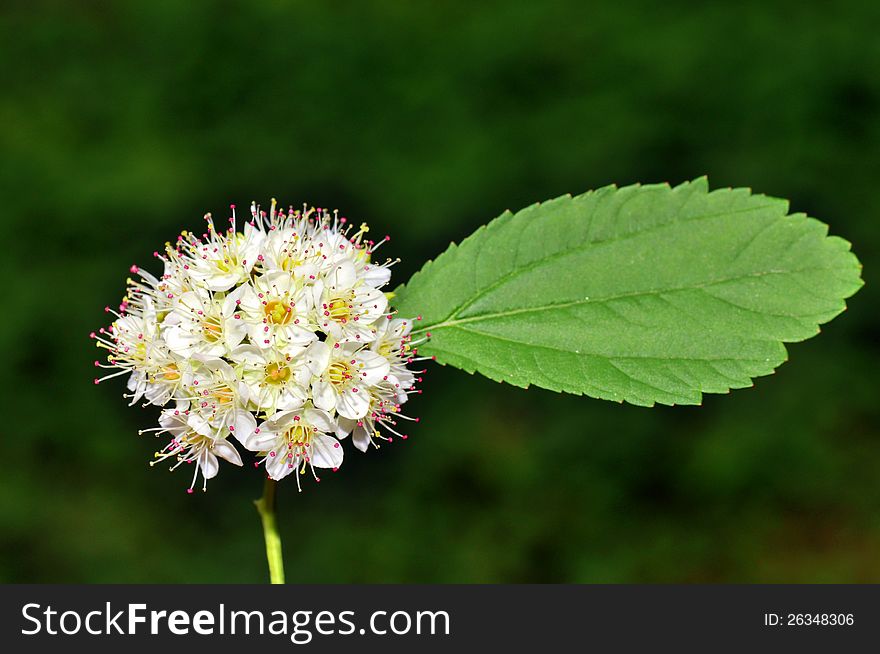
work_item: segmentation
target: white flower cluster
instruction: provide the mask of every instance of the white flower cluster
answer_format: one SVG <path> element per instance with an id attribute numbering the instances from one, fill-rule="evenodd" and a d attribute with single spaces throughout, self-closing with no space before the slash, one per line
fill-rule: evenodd
<path id="1" fill-rule="evenodd" d="M 317 468 L 337 469 L 344 459 L 340 440 L 351 434 L 355 448 L 365 451 L 379 439 L 408 438 L 396 428 L 400 419 L 415 420 L 400 412 L 420 377 L 406 365 L 420 359 L 411 336 L 412 320 L 395 318 L 382 289 L 390 279 L 392 260 L 377 264 L 372 255 L 389 237 L 377 242 L 366 239 L 367 225 L 355 230 L 336 214 L 320 209 L 277 211 L 274 199 L 269 214 L 252 205 L 250 221 L 237 231 L 234 205 L 228 230 L 218 231 L 210 214 L 205 216 L 209 230 L 199 237 L 185 231 L 157 257 L 165 263 L 161 279 L 136 266 L 121 304 L 112 325 L 92 334 L 98 346 L 109 351 L 106 363 L 95 361 L 97 367 L 120 369 L 94 382 L 128 374 L 131 404 L 141 401 L 163 407 L 157 429 L 143 430 L 169 439 L 151 464 L 173 458 L 173 469 L 186 462 L 194 465 L 191 493 L 200 471 L 205 483 L 219 472 L 219 459 L 243 465 L 234 442 L 259 455 L 255 467 L 264 464 L 268 475 L 277 481 L 297 470 L 296 480 L 309 469 L 318 482 Z"/>

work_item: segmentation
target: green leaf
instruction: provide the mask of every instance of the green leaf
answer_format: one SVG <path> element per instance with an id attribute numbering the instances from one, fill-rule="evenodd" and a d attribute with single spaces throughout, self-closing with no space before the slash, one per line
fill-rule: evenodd
<path id="1" fill-rule="evenodd" d="M 801 214 L 788 215 L 788 201 L 750 193 L 750 189 L 722 189 L 709 192 L 706 178 L 671 188 L 666 184 L 605 187 L 573 198 L 565 196 L 499 217 L 429 263 L 396 293 L 395 305 L 401 316 L 423 315 L 415 331 L 432 333 L 419 354 L 436 355 L 437 361 L 523 387 L 531 386 L 642 405 L 665 404 L 699 404 L 703 393 L 718 393 L 752 385 L 752 378 L 769 374 L 788 357 L 783 343 L 806 340 L 845 308 L 844 300 L 861 288 L 860 265 L 846 240 L 827 236 L 827 225 Z"/>

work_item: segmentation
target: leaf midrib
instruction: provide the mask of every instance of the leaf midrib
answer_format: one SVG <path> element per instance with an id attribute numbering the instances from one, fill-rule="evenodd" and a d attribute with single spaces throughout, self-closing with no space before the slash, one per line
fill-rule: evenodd
<path id="1" fill-rule="evenodd" d="M 456 328 L 466 332 L 533 348 L 555 351 L 576 356 L 591 357 L 604 360 L 645 360 L 668 361 L 717 362 L 741 362 L 766 363 L 768 358 L 742 357 L 709 357 L 641 355 L 611 355 L 582 351 L 576 351 L 543 343 L 532 343 L 507 336 L 474 330 L 457 324 Z M 777 343 L 775 339 L 754 339 L 754 342 L 765 343 Z"/>
<path id="2" fill-rule="evenodd" d="M 708 281 L 702 283 L 683 286 L 639 291 L 633 291 L 610 296 L 569 301 L 481 314 L 462 318 L 449 319 L 431 325 L 421 326 L 412 333 L 421 333 L 430 330 L 437 330 L 470 323 L 550 310 L 566 308 L 591 303 L 601 304 L 620 299 L 631 297 L 653 296 L 689 290 L 705 289 L 716 285 L 749 278 L 759 278 L 771 275 L 782 274 L 795 274 L 831 270 L 824 267 L 811 267 L 802 269 L 760 271 Z M 798 318 L 795 314 L 785 317 Z M 765 312 L 758 312 L 767 315 Z"/>
<path id="3" fill-rule="evenodd" d="M 445 324 L 451 318 L 459 316 L 466 309 L 513 277 L 526 273 L 554 260 L 600 245 L 623 241 L 657 231 L 664 228 L 686 224 L 723 216 L 735 215 L 772 208 L 775 204 L 764 205 L 702 215 L 686 220 L 670 222 L 631 232 L 618 236 L 609 238 L 589 241 L 548 255 L 535 260 L 519 268 L 515 267 L 475 294 L 462 304 L 451 311 L 445 318 L 435 325 Z M 417 330 L 421 332 L 431 328 L 430 326 Z"/>

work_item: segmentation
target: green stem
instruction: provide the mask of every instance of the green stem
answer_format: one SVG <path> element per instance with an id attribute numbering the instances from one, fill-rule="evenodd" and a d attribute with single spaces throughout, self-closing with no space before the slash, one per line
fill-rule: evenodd
<path id="1" fill-rule="evenodd" d="M 277 530 L 275 515 L 275 502 L 276 482 L 268 477 L 264 485 L 263 496 L 254 502 L 262 522 L 271 584 L 284 584 L 283 556 L 280 536 Z"/>

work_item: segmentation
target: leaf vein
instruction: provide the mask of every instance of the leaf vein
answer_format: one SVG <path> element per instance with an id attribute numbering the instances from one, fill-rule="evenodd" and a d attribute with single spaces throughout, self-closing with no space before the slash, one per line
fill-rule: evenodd
<path id="1" fill-rule="evenodd" d="M 625 233 L 616 237 L 584 242 L 538 259 L 521 267 L 514 267 L 494 282 L 475 294 L 459 307 L 452 310 L 442 322 L 458 316 L 467 308 L 514 276 L 522 274 L 549 262 L 580 251 L 599 245 L 622 241 L 644 235 L 672 225 L 680 225 L 723 216 L 740 214 L 772 208 L 774 204 L 767 204 L 735 210 L 705 214 L 685 220 L 659 224 L 645 229 Z M 474 262 L 474 286 L 477 287 L 476 267 Z"/>
<path id="2" fill-rule="evenodd" d="M 704 290 L 713 286 L 749 278 L 759 278 L 771 275 L 792 275 L 801 273 L 828 270 L 824 268 L 804 268 L 792 270 L 778 270 L 760 271 L 708 281 L 701 283 L 678 287 L 662 288 L 628 292 L 599 298 L 588 298 L 509 310 L 480 314 L 463 318 L 457 318 L 421 327 L 412 333 L 418 333 L 430 330 L 436 330 L 469 323 L 549 310 L 567 308 L 592 303 L 598 304 L 629 297 L 657 296 L 667 293 L 672 293 L 691 290 Z M 750 310 L 760 315 L 795 318 L 802 317 L 792 314 L 775 314 Z M 724 299 L 707 292 L 711 297 L 724 301 Z M 734 304 L 727 301 L 731 306 L 746 309 Z"/>

